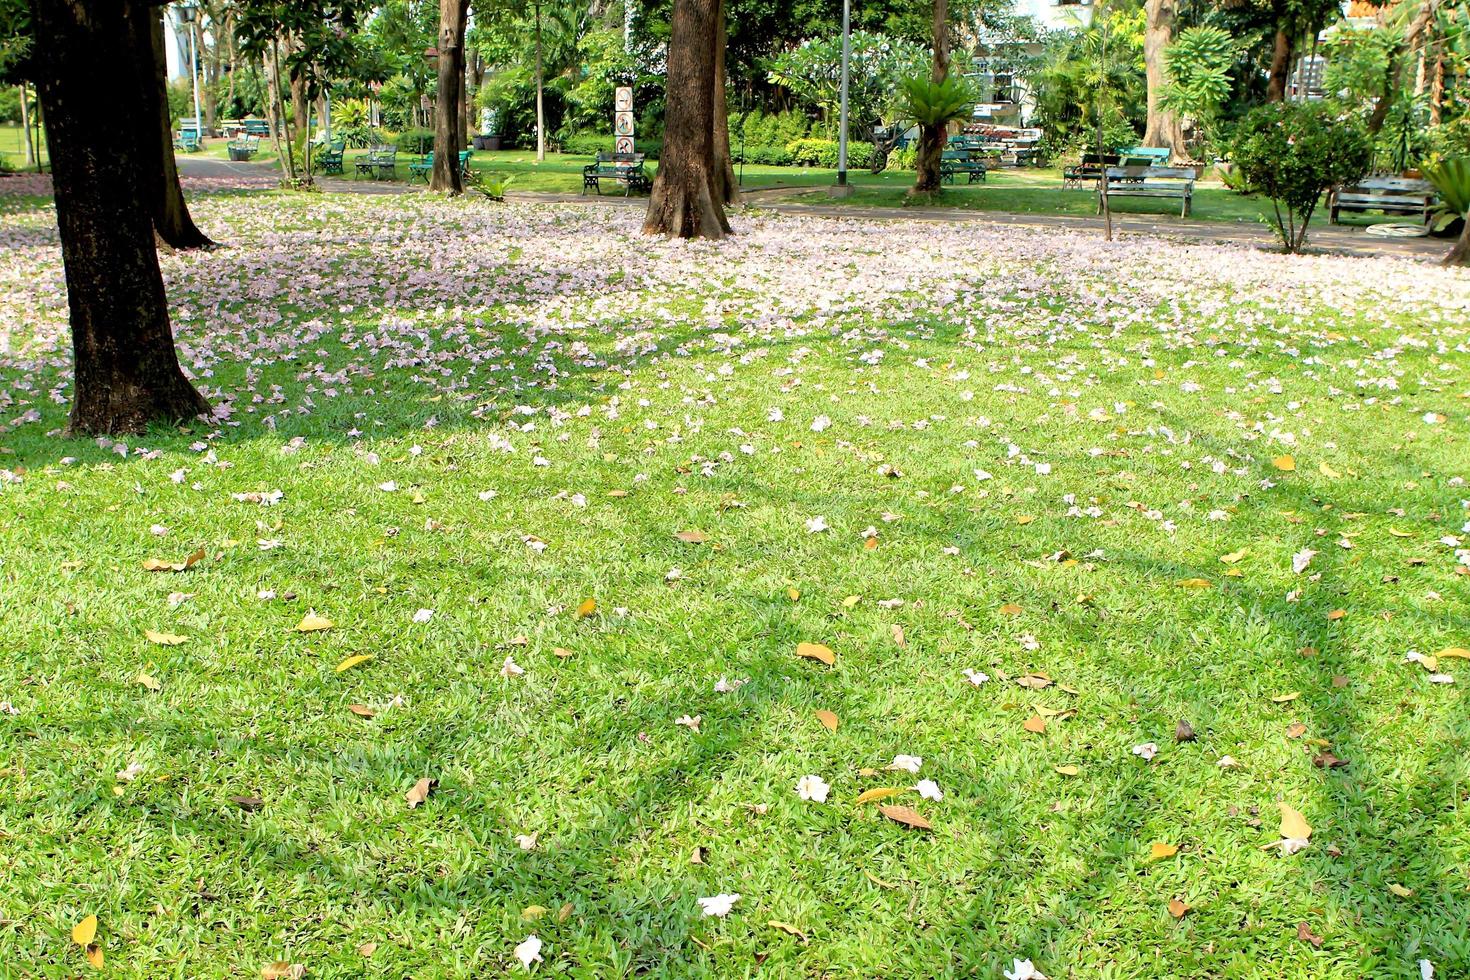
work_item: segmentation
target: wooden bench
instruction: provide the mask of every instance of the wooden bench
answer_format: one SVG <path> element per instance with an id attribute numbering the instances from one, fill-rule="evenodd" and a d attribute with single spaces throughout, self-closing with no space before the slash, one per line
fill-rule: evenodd
<path id="1" fill-rule="evenodd" d="M 335 140 L 327 144 L 319 150 L 316 156 L 316 162 L 323 174 L 342 174 L 344 170 L 345 141 Z"/>
<path id="2" fill-rule="evenodd" d="M 634 190 L 645 191 L 651 189 L 652 183 L 644 168 L 645 153 L 613 153 L 599 152 L 594 163 L 586 165 L 583 170 L 583 195 L 591 187 L 601 196 L 600 183 L 602 179 L 614 180 L 624 185 L 626 197 Z"/>
<path id="3" fill-rule="evenodd" d="M 409 162 L 409 182 L 412 183 L 417 177 L 421 177 L 426 184 L 430 181 L 435 153 L 431 151 L 423 155 L 419 161 Z M 472 172 L 469 162 L 472 155 L 472 150 L 462 150 L 458 153 L 460 174 L 463 178 L 469 180 L 473 179 Z"/>
<path id="4" fill-rule="evenodd" d="M 1428 181 L 1412 178 L 1382 176 L 1367 178 L 1355 184 L 1336 187 L 1329 192 L 1328 204 L 1330 224 L 1339 224 L 1340 212 L 1347 211 L 1360 213 L 1370 210 L 1379 210 L 1387 214 L 1414 214 L 1427 224 L 1431 218 L 1436 199 L 1433 187 Z"/>
<path id="5" fill-rule="evenodd" d="M 396 179 L 396 146 L 378 145 L 369 148 L 367 154 L 355 161 L 355 174 L 364 174 L 375 179 Z"/>
<path id="6" fill-rule="evenodd" d="M 1191 211 L 1193 187 L 1196 179 L 1196 171 L 1190 167 L 1181 168 L 1154 166 L 1119 166 L 1105 168 L 1106 190 L 1109 197 L 1139 197 L 1177 199 L 1181 201 L 1181 217 L 1187 217 Z M 1102 210 L 1103 181 L 1099 180 L 1097 190 L 1099 214 Z"/>
<path id="7" fill-rule="evenodd" d="M 1083 153 L 1078 164 L 1065 166 L 1062 175 L 1064 189 L 1071 188 L 1080 189 L 1083 182 L 1094 182 L 1101 178 L 1104 167 L 1115 167 L 1120 165 L 1120 157 L 1114 154 Z"/>
<path id="8" fill-rule="evenodd" d="M 969 149 L 952 149 L 942 151 L 940 167 L 941 182 L 954 183 L 957 174 L 963 173 L 967 175 L 967 183 L 985 182 L 987 174 L 987 164 Z"/>

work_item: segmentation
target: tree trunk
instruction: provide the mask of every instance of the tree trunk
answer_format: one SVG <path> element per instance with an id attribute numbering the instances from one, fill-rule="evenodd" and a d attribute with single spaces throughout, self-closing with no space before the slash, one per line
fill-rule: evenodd
<path id="1" fill-rule="evenodd" d="M 466 139 L 471 134 L 480 132 L 476 111 L 477 95 L 483 85 L 486 70 L 484 60 L 478 50 L 467 51 L 467 64 L 469 76 L 465 98 L 465 129 Z"/>
<path id="2" fill-rule="evenodd" d="M 714 152 L 713 141 L 716 46 L 719 0 L 675 0 L 671 20 L 671 36 L 668 44 L 665 141 L 642 231 L 671 237 L 720 239 L 731 231 L 722 204 L 713 194 Z"/>
<path id="3" fill-rule="evenodd" d="M 306 133 L 309 125 L 309 104 L 306 96 L 305 79 L 298 73 L 292 71 L 290 81 L 292 117 L 294 123 L 295 131 L 298 135 Z"/>
<path id="4" fill-rule="evenodd" d="M 21 123 L 24 155 L 23 165 L 28 167 L 36 163 L 35 150 L 31 135 L 28 101 L 28 89 L 26 83 L 22 82 L 19 87 Z"/>
<path id="5" fill-rule="evenodd" d="M 1445 90 L 1445 39 L 1441 37 L 1434 42 L 1432 59 L 1433 63 L 1431 71 L 1429 95 L 1429 121 L 1431 126 L 1441 125 Z"/>
<path id="6" fill-rule="evenodd" d="M 176 249 L 212 248 L 216 244 L 200 231 L 193 221 L 181 189 L 173 149 L 165 77 L 165 44 L 162 8 L 136 2 L 127 4 L 129 36 L 125 46 L 140 56 L 133 75 L 137 88 L 137 104 L 140 117 L 152 123 L 138 132 L 137 160 L 156 234 L 160 243 Z"/>
<path id="7" fill-rule="evenodd" d="M 207 62 L 204 58 L 202 19 L 197 15 L 191 25 L 194 36 L 194 50 L 196 54 L 196 64 L 192 70 L 197 69 L 202 78 L 198 83 L 201 87 L 203 95 L 203 129 L 201 136 L 205 133 L 214 134 L 217 116 L 217 104 L 214 87 L 211 83 Z"/>
<path id="8" fill-rule="evenodd" d="M 1291 34 L 1283 28 L 1278 28 L 1275 35 L 1273 53 L 1268 75 L 1267 100 L 1273 102 L 1285 100 L 1294 54 L 1294 44 Z"/>
<path id="9" fill-rule="evenodd" d="M 189 419 L 210 408 L 183 374 L 176 357 L 147 198 L 155 178 L 140 168 L 139 143 L 152 141 L 157 122 L 140 105 L 134 84 L 97 85 L 97 79 L 129 80 L 137 77 L 139 63 L 153 63 L 152 43 L 142 47 L 130 23 L 153 14 L 143 0 L 88 4 L 55 0 L 32 0 L 40 99 L 46 114 L 54 193 L 66 281 L 75 361 L 69 430 L 75 435 L 141 431 L 152 421 Z"/>
<path id="10" fill-rule="evenodd" d="M 536 0 L 535 7 L 535 64 L 537 143 L 537 162 L 545 160 L 546 146 L 544 101 L 544 77 L 541 8 L 541 0 Z"/>
<path id="11" fill-rule="evenodd" d="M 919 144 L 916 155 L 916 183 L 909 193 L 912 197 L 938 194 L 942 190 L 940 170 L 947 134 L 947 123 L 921 124 Z M 933 0 L 933 58 L 931 76 L 933 81 L 942 82 L 947 78 L 949 70 L 949 38 L 947 8 L 947 0 Z"/>
<path id="12" fill-rule="evenodd" d="M 462 119 L 461 103 L 465 72 L 464 57 L 464 38 L 468 9 L 468 0 L 440 0 L 440 29 L 438 43 L 438 79 L 435 115 L 434 161 L 430 177 L 430 191 L 446 191 L 451 197 L 463 194 L 463 183 L 458 161 L 458 154 L 463 145 L 460 138 Z"/>
<path id="13" fill-rule="evenodd" d="M 727 206 L 738 206 L 740 202 L 740 189 L 734 167 L 730 142 L 727 97 L 726 58 L 727 37 L 726 24 L 726 0 L 718 0 L 717 26 L 715 41 L 715 70 L 713 116 L 713 142 L 714 164 L 712 175 L 714 181 L 713 196 Z"/>
<path id="14" fill-rule="evenodd" d="M 1447 266 L 1470 266 L 1470 215 L 1466 215 L 1460 235 L 1452 249 L 1442 263 Z"/>
<path id="15" fill-rule="evenodd" d="M 1150 147 L 1165 147 L 1171 150 L 1171 161 L 1186 156 L 1181 120 L 1162 106 L 1163 91 L 1168 82 L 1165 66 L 1165 51 L 1175 38 L 1177 13 L 1176 0 L 1147 0 L 1145 7 L 1144 55 L 1147 87 L 1147 123 L 1142 145 Z"/>

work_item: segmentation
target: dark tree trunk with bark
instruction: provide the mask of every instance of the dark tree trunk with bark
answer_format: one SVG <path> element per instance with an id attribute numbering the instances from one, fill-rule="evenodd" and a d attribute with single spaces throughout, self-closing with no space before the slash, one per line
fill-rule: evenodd
<path id="1" fill-rule="evenodd" d="M 1295 49 L 1292 37 L 1286 30 L 1279 28 L 1275 35 L 1273 53 L 1268 73 L 1267 100 L 1271 102 L 1284 101 L 1289 81 Z"/>
<path id="2" fill-rule="evenodd" d="M 715 198 L 727 206 L 738 206 L 740 202 L 740 190 L 734 167 L 730 141 L 727 95 L 726 60 L 727 33 L 726 28 L 726 0 L 719 0 L 715 46 L 715 73 L 713 115 L 714 188 L 712 192 Z"/>
<path id="3" fill-rule="evenodd" d="M 138 131 L 138 167 L 149 192 L 148 197 L 155 231 L 161 244 L 178 249 L 212 248 L 216 244 L 197 228 L 188 209 L 180 186 L 173 149 L 165 79 L 165 56 L 162 8 L 135 1 L 128 5 L 128 37 L 125 49 L 139 53 L 134 74 L 138 88 L 138 105 L 141 118 L 153 121 Z"/>
<path id="4" fill-rule="evenodd" d="M 90 434 L 139 431 L 155 420 L 183 420 L 208 411 L 208 404 L 182 373 L 175 353 L 163 282 L 158 263 L 147 189 L 157 178 L 140 170 L 138 142 L 155 138 L 156 120 L 140 106 L 134 84 L 97 84 L 97 78 L 120 80 L 137 78 L 137 62 L 152 60 L 151 46 L 140 49 L 130 21 L 145 14 L 142 0 L 95 3 L 78 0 L 32 0 L 41 101 L 46 115 L 55 200 L 67 286 L 75 363 L 70 432 Z"/>
<path id="5" fill-rule="evenodd" d="M 464 38 L 468 11 L 468 0 L 440 0 L 440 29 L 438 43 L 438 79 L 435 115 L 434 161 L 430 177 L 430 190 L 448 192 L 452 197 L 463 193 L 463 182 L 459 166 L 458 154 L 463 145 L 461 134 L 463 112 L 461 106 L 465 76 Z"/>
<path id="6" fill-rule="evenodd" d="M 1164 61 L 1165 51 L 1175 38 L 1177 15 L 1176 0 L 1147 0 L 1145 7 L 1144 53 L 1147 90 L 1147 120 L 1142 145 L 1150 147 L 1165 147 L 1171 150 L 1171 160 L 1186 157 L 1182 124 L 1177 116 L 1164 108 L 1161 102 L 1164 89 L 1168 82 Z"/>
<path id="7" fill-rule="evenodd" d="M 1464 220 L 1460 235 L 1452 249 L 1442 263 L 1447 266 L 1470 266 L 1470 216 Z"/>
<path id="8" fill-rule="evenodd" d="M 642 231 L 674 237 L 719 239 L 731 231 L 721 202 L 714 195 L 714 131 L 715 53 L 720 0 L 674 0 L 667 63 L 667 103 L 664 145 Z"/>
<path id="9" fill-rule="evenodd" d="M 920 125 L 920 137 L 916 155 L 916 182 L 910 193 L 911 197 L 938 194 L 942 189 L 940 172 L 943 152 L 947 138 L 947 123 Z M 934 82 L 942 82 L 948 77 L 950 58 L 947 7 L 947 0 L 933 0 L 933 61 L 931 75 Z"/>

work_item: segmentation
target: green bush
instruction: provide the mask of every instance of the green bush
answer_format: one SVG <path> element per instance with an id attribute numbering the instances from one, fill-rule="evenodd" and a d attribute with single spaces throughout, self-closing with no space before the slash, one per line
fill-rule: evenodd
<path id="1" fill-rule="evenodd" d="M 1232 147 L 1232 164 L 1249 186 L 1271 197 L 1275 210 L 1274 224 L 1287 252 L 1299 252 L 1306 239 L 1307 226 L 1322 194 L 1335 185 L 1354 182 L 1368 173 L 1372 158 L 1372 143 L 1364 127 L 1353 118 L 1336 114 L 1330 107 L 1317 103 L 1281 102 L 1258 107 L 1243 119 Z"/>
<path id="2" fill-rule="evenodd" d="M 838 141 L 809 137 L 789 142 L 785 148 L 791 159 L 791 163 L 801 166 L 815 166 L 834 170 L 838 166 L 839 146 Z M 871 162 L 873 149 L 871 144 L 860 142 L 849 141 L 848 152 L 848 165 L 850 169 L 866 168 Z"/>
<path id="3" fill-rule="evenodd" d="M 361 148 L 381 144 L 387 142 L 387 138 L 382 130 L 364 124 L 358 125 L 337 125 L 334 120 L 332 135 L 334 140 L 342 140 L 348 147 Z"/>
<path id="4" fill-rule="evenodd" d="M 9 124 L 19 124 L 21 120 L 20 101 L 20 90 L 18 86 L 13 87 L 0 85 L 0 123 Z"/>
<path id="5" fill-rule="evenodd" d="M 743 148 L 739 147 L 732 148 L 737 162 L 743 158 L 744 162 L 749 164 L 767 166 L 788 166 L 792 164 L 792 155 L 785 147 L 747 144 Z"/>
<path id="6" fill-rule="evenodd" d="M 614 137 L 609 134 L 590 132 L 573 133 L 561 141 L 561 151 L 567 154 L 593 156 L 598 153 L 614 153 L 615 143 Z M 658 160 L 662 146 L 661 142 L 638 140 L 635 145 L 636 152 L 644 153 L 647 159 Z"/>
<path id="7" fill-rule="evenodd" d="M 425 154 L 433 150 L 435 135 L 432 130 L 424 129 L 409 129 L 400 133 L 394 140 L 394 144 L 400 152 L 415 154 Z"/>

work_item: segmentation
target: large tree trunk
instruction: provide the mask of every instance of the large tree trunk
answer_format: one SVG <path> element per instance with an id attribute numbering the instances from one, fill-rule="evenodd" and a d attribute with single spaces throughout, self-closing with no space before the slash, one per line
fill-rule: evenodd
<path id="1" fill-rule="evenodd" d="M 726 0 L 718 0 L 717 25 L 715 43 L 715 72 L 713 114 L 713 142 L 714 164 L 712 175 L 714 181 L 713 196 L 727 206 L 738 206 L 740 202 L 740 190 L 733 163 L 730 141 L 727 98 L 726 57 L 727 36 L 726 25 Z"/>
<path id="2" fill-rule="evenodd" d="M 155 233 L 162 244 L 178 249 L 212 248 L 215 244 L 193 222 L 181 189 L 173 149 L 165 77 L 165 46 L 162 8 L 140 2 L 128 3 L 128 48 L 140 54 L 136 66 L 137 104 L 141 118 L 151 121 L 151 125 L 139 130 L 137 161 L 144 184 Z"/>
<path id="3" fill-rule="evenodd" d="M 919 144 L 916 155 L 916 182 L 909 194 L 916 196 L 934 195 L 942 191 L 940 170 L 947 137 L 947 123 L 921 124 Z M 933 59 L 931 76 L 934 82 L 943 82 L 948 76 L 950 62 L 947 0 L 933 0 Z"/>
<path id="4" fill-rule="evenodd" d="M 1268 75 L 1267 100 L 1271 102 L 1284 101 L 1294 57 L 1294 42 L 1290 33 L 1279 27 L 1275 35 L 1273 53 Z"/>
<path id="5" fill-rule="evenodd" d="M 462 122 L 461 102 L 464 82 L 464 38 L 468 9 L 468 0 L 440 0 L 440 19 L 437 96 L 435 106 L 436 118 L 433 167 L 430 177 L 430 190 L 448 192 L 452 197 L 464 193 L 458 155 L 463 145 L 460 137 Z"/>
<path id="6" fill-rule="evenodd" d="M 1168 147 L 1171 152 L 1171 160 L 1186 156 L 1181 120 L 1175 114 L 1165 109 L 1161 103 L 1164 89 L 1168 82 L 1164 60 L 1165 49 L 1175 40 L 1177 9 L 1176 0 L 1147 0 L 1145 7 L 1144 53 L 1147 88 L 1147 123 L 1142 145 L 1152 147 Z"/>
<path id="7" fill-rule="evenodd" d="M 138 77 L 140 63 L 153 63 L 152 45 L 141 46 L 131 21 L 152 15 L 142 0 L 84 3 L 79 0 L 32 0 L 40 97 L 45 112 L 75 357 L 70 432 L 90 434 L 139 431 L 155 420 L 183 420 L 208 411 L 208 404 L 182 373 L 174 349 L 163 282 L 156 255 L 147 189 L 157 178 L 141 171 L 139 143 L 153 140 L 157 121 L 141 107 L 133 84 L 97 84 L 97 79 L 129 80 Z"/>
<path id="8" fill-rule="evenodd" d="M 1465 217 L 1460 235 L 1452 249 L 1442 263 L 1447 266 L 1470 266 L 1470 216 Z"/>
<path id="9" fill-rule="evenodd" d="M 307 132 L 309 121 L 309 105 L 306 95 L 305 79 L 296 72 L 292 72 L 290 81 L 291 109 L 295 132 L 299 137 Z"/>
<path id="10" fill-rule="evenodd" d="M 721 202 L 713 195 L 715 162 L 713 145 L 716 44 L 720 0 L 674 0 L 668 49 L 665 140 L 643 228 L 645 233 L 684 238 L 721 238 L 731 230 Z"/>

